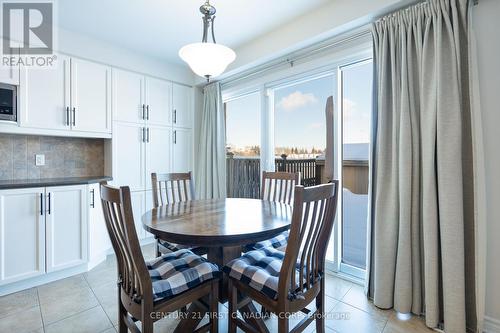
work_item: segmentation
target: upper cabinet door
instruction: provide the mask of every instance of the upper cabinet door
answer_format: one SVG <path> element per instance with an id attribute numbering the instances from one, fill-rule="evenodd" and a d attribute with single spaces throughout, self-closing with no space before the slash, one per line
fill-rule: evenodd
<path id="1" fill-rule="evenodd" d="M 58 54 L 56 68 L 46 69 L 41 69 L 23 68 L 21 73 L 20 92 L 21 125 L 25 127 L 58 130 L 71 130 L 70 103 L 70 58 L 62 54 Z"/>
<path id="2" fill-rule="evenodd" d="M 129 186 L 132 191 L 145 190 L 145 150 L 146 132 L 144 127 L 140 124 L 122 123 L 115 122 L 113 129 L 112 153 L 113 157 L 112 168 L 113 184 L 120 186 Z"/>
<path id="3" fill-rule="evenodd" d="M 72 81 L 71 88 L 71 104 L 72 128 L 76 130 L 83 131 L 103 133 L 111 133 L 111 93 L 110 89 L 111 85 L 111 69 L 110 67 L 79 59 L 71 58 L 71 77 Z"/>
<path id="4" fill-rule="evenodd" d="M 117 69 L 112 69 L 113 87 L 113 119 L 119 121 L 138 123 L 143 123 L 146 116 L 146 111 L 144 95 L 144 76 L 139 74 Z"/>
<path id="5" fill-rule="evenodd" d="M 149 77 L 146 77 L 146 116 L 149 124 L 160 125 L 166 126 L 171 124 L 171 116 L 170 112 L 172 103 L 171 101 L 172 89 L 172 83 L 167 81 Z"/>
<path id="6" fill-rule="evenodd" d="M 87 261 L 87 235 L 87 193 L 85 185 L 72 186 L 50 187 L 46 188 L 46 202 L 45 206 L 46 218 L 46 260 L 47 272 L 52 272 L 82 264 Z"/>
<path id="7" fill-rule="evenodd" d="M 6 190 L 0 191 L 0 285 L 6 284 L 17 281 L 36 276 L 41 275 L 45 273 L 45 217 L 43 201 L 45 188 L 31 188 L 27 189 Z"/>
<path id="8" fill-rule="evenodd" d="M 191 129 L 174 129 L 173 138 L 173 152 L 172 157 L 173 163 L 172 172 L 185 172 L 192 171 L 192 156 L 193 152 L 192 135 Z"/>
<path id="9" fill-rule="evenodd" d="M 15 67 L 5 66 L 1 65 L 3 66 L 0 66 L 0 83 L 12 84 L 17 85 L 19 84 L 20 72 L 19 67 Z M 11 52 L 10 54 L 6 54 L 5 56 L 12 56 Z M 1 43 L 5 42 L 1 39 L 0 40 L 0 44 Z"/>
<path id="10" fill-rule="evenodd" d="M 174 126 L 190 128 L 194 125 L 192 125 L 193 115 L 192 117 L 193 109 L 193 88 L 184 86 L 183 85 L 173 84 L 173 93 L 172 100 L 173 98 L 172 121 Z"/>

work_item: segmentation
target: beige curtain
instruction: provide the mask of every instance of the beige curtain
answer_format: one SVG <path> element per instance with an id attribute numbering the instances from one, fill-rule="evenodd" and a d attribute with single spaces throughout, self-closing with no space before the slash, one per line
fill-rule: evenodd
<path id="1" fill-rule="evenodd" d="M 203 91 L 204 97 L 200 131 L 200 136 L 198 149 L 196 175 L 196 185 L 197 197 L 200 199 L 225 198 L 226 194 L 226 164 L 225 141 L 225 122 L 220 83 L 216 82 L 206 86 Z"/>
<path id="2" fill-rule="evenodd" d="M 391 308 L 403 313 L 425 314 L 427 326 L 434 328 L 443 326 L 446 333 L 464 333 L 467 327 L 476 329 L 475 303 L 474 214 L 474 195 L 470 97 L 469 93 L 467 0 L 430 0 L 380 19 L 373 25 L 375 76 L 375 103 L 371 222 L 371 253 L 369 265 L 369 293 L 378 307 Z"/>

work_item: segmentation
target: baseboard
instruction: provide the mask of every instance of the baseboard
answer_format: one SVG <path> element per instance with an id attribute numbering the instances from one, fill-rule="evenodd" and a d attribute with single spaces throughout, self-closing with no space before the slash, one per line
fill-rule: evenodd
<path id="1" fill-rule="evenodd" d="M 486 333 L 500 333 L 500 320 L 496 319 L 491 317 L 485 316 L 484 321 L 484 327 L 483 332 Z"/>

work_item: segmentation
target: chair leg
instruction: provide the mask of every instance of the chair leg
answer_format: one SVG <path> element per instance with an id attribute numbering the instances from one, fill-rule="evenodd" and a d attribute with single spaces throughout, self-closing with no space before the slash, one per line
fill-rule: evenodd
<path id="1" fill-rule="evenodd" d="M 141 332 L 142 333 L 153 333 L 154 325 L 154 323 L 152 319 L 150 318 L 143 318 L 143 320 L 141 322 L 142 327 Z"/>
<path id="2" fill-rule="evenodd" d="M 209 311 L 210 329 L 210 333 L 218 333 L 218 314 L 219 316 L 218 309 L 218 287 L 219 281 L 217 280 L 213 282 L 212 283 L 211 293 L 209 297 L 210 307 Z"/>
<path id="3" fill-rule="evenodd" d="M 282 317 L 278 316 L 278 333 L 289 333 L 289 319 L 285 316 Z"/>
<path id="4" fill-rule="evenodd" d="M 128 328 L 125 322 L 124 316 L 128 315 L 126 310 L 123 306 L 120 299 L 118 301 L 118 308 L 119 306 L 118 313 L 118 328 L 119 328 L 118 332 L 121 333 L 126 333 L 128 332 Z"/>
<path id="5" fill-rule="evenodd" d="M 320 291 L 316 298 L 316 304 L 317 314 L 315 319 L 316 327 L 316 332 L 319 333 L 324 333 L 325 331 L 325 310 L 324 312 L 325 304 L 325 282 L 323 278 L 322 278 L 320 282 Z"/>
<path id="6" fill-rule="evenodd" d="M 271 313 L 269 312 L 271 311 L 267 310 L 263 305 L 261 308 L 261 316 L 263 319 L 267 319 L 270 318 Z"/>
<path id="7" fill-rule="evenodd" d="M 237 291 L 234 287 L 232 282 L 229 278 L 228 285 L 228 293 L 229 291 L 228 300 L 229 309 L 228 314 L 228 333 L 236 333 L 236 328 L 237 328 L 235 320 L 237 317 Z"/>
<path id="8" fill-rule="evenodd" d="M 159 247 L 159 239 L 156 239 L 156 257 L 160 257 L 161 255 L 161 253 Z"/>

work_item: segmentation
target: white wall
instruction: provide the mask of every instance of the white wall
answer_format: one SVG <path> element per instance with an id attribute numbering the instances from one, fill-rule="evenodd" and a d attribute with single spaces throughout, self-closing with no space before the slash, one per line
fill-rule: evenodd
<path id="1" fill-rule="evenodd" d="M 59 28 L 57 29 L 58 37 L 58 43 L 56 47 L 58 51 L 119 67 L 170 80 L 176 82 L 190 85 L 194 84 L 194 76 L 189 68 L 183 65 L 171 64 L 160 59 L 141 54 L 135 51 L 126 49 L 112 45 L 112 44 L 94 39 L 78 33 Z"/>
<path id="2" fill-rule="evenodd" d="M 479 5 L 474 8 L 473 15 L 473 20 L 477 38 L 480 91 L 484 137 L 485 156 L 488 226 L 487 231 L 486 303 L 486 315 L 500 322 L 500 224 L 500 166 L 499 133 L 498 129 L 500 125 L 500 25 L 499 17 L 500 11 L 500 0 L 480 0 Z"/>

